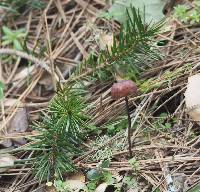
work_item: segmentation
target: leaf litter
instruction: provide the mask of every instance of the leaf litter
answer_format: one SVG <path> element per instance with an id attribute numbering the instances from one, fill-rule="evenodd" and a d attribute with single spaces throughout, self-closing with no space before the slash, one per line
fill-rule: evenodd
<path id="1" fill-rule="evenodd" d="M 158 35 L 155 41 L 161 43 L 158 48 L 164 55 L 163 59 L 154 63 L 153 68 L 146 70 L 140 77 L 141 85 L 140 96 L 129 98 L 132 106 L 132 118 L 136 120 L 133 126 L 134 132 L 132 137 L 135 160 L 131 164 L 127 159 L 128 149 L 113 150 L 109 168 L 105 169 L 111 173 L 116 172 L 121 176 L 125 172 L 137 172 L 138 190 L 149 191 L 154 190 L 167 191 L 169 185 L 167 178 L 171 178 L 177 190 L 188 191 L 192 192 L 199 189 L 199 138 L 200 132 L 196 117 L 189 118 L 188 108 L 193 105 L 187 104 L 184 94 L 187 87 L 188 78 L 199 73 L 199 47 L 199 25 L 186 25 L 174 18 L 170 18 L 168 30 Z M 18 109 L 21 104 L 28 106 L 31 121 L 40 118 L 39 113 L 45 110 L 46 103 L 53 97 L 55 92 L 53 84 L 57 81 L 56 77 L 66 80 L 76 66 L 91 50 L 95 50 L 96 44 L 91 44 L 86 40 L 92 38 L 92 31 L 86 27 L 86 20 L 100 27 L 105 26 L 105 35 L 102 41 L 107 41 L 107 34 L 118 31 L 118 24 L 111 22 L 106 22 L 99 17 L 99 10 L 103 10 L 106 5 L 104 1 L 93 0 L 89 5 L 86 1 L 78 0 L 74 2 L 60 0 L 55 3 L 47 2 L 47 10 L 35 10 L 28 12 L 14 19 L 15 24 L 9 22 L 9 27 L 18 28 L 25 27 L 29 36 L 27 46 L 30 50 L 34 50 L 39 60 L 54 61 L 55 69 L 46 71 L 50 77 L 45 83 L 39 83 L 45 76 L 40 66 L 28 72 L 26 64 L 32 61 L 32 66 L 36 66 L 37 60 L 32 57 L 24 59 L 27 63 L 22 63 L 24 71 L 22 75 L 13 74 L 17 81 L 11 86 L 13 82 L 11 77 L 8 85 L 0 87 L 1 94 L 4 88 L 5 98 L 12 100 L 12 104 L 1 106 L 1 124 L 4 125 L 2 131 L 3 141 L 7 140 L 7 146 L 8 153 L 4 153 L 0 158 L 3 166 L 12 167 L 16 159 L 24 159 L 32 156 L 26 152 L 20 152 L 13 155 L 8 154 L 13 150 L 13 143 L 19 145 L 16 149 L 22 145 L 26 145 L 25 137 L 31 136 L 32 132 L 28 131 L 27 113 L 25 108 Z M 87 112 L 93 115 L 92 121 L 105 127 L 105 123 L 114 119 L 125 112 L 123 100 L 116 101 L 114 106 L 108 94 L 112 83 L 101 84 L 101 92 L 98 85 L 90 85 L 89 89 L 94 90 L 89 99 L 96 106 Z M 29 164 L 13 168 L 1 168 L 1 184 L 4 189 L 13 189 L 24 191 L 36 190 L 42 186 L 31 176 Z M 124 135 L 120 133 L 99 144 L 97 148 L 92 149 L 87 156 L 81 156 L 76 159 L 82 169 L 96 169 L 98 165 L 97 160 L 97 149 L 103 149 L 110 146 L 114 142 L 124 142 Z M 17 52 L 14 58 L 0 66 L 3 71 L 3 80 L 13 76 L 12 72 L 18 64 L 15 57 L 20 57 L 21 53 Z M 44 55 L 40 55 L 47 44 L 46 35 L 47 26 L 50 30 L 50 36 L 56 45 L 50 54 L 46 51 Z M 159 4 L 152 9 L 151 14 L 159 11 L 159 20 L 163 15 L 161 11 L 164 5 L 162 1 L 155 1 Z M 13 177 L 5 183 L 4 177 L 7 173 Z M 45 27 L 43 14 L 47 16 L 49 23 Z M 122 23 L 125 18 L 117 18 L 118 14 L 115 19 Z M 3 15 L 10 13 L 3 9 Z M 95 161 L 90 160 L 95 153 Z M 84 183 L 81 178 L 76 179 Z M 193 91 L 199 91 L 195 87 Z M 190 98 L 192 102 L 196 100 Z M 63 71 L 63 62 L 65 66 Z M 65 25 L 61 25 L 62 21 Z"/>

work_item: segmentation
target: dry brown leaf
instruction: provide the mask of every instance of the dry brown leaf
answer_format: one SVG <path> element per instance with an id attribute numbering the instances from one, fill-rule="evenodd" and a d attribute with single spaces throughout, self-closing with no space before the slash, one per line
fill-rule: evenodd
<path id="1" fill-rule="evenodd" d="M 104 32 L 103 31 L 100 35 L 99 39 L 99 43 L 100 49 L 105 50 L 106 48 L 107 45 L 108 47 L 109 52 L 111 52 L 111 48 L 113 45 L 113 34 L 107 34 Z"/>
<path id="2" fill-rule="evenodd" d="M 9 98 L 5 98 L 3 103 L 4 105 L 4 107 L 10 107 L 15 105 L 16 103 L 17 101 L 18 103 L 18 99 Z"/>
<path id="3" fill-rule="evenodd" d="M 45 186 L 45 191 L 48 192 L 57 192 L 56 188 L 53 186 Z"/>
<path id="4" fill-rule="evenodd" d="M 71 175 L 66 179 L 70 180 L 78 180 L 84 183 L 85 181 L 85 176 L 81 171 L 76 173 L 75 173 Z"/>
<path id="5" fill-rule="evenodd" d="M 108 184 L 107 183 L 103 183 L 101 184 L 96 188 L 95 192 L 105 192 L 105 191 L 108 186 Z"/>
<path id="6" fill-rule="evenodd" d="M 18 73 L 14 76 L 13 81 L 15 81 L 26 78 L 26 77 L 32 73 L 35 67 L 33 64 L 32 66 L 24 68 Z"/>
<path id="7" fill-rule="evenodd" d="M 9 132 L 15 131 L 21 133 L 26 131 L 28 127 L 28 122 L 27 111 L 25 107 L 21 108 L 19 108 L 14 117 L 11 119 L 9 128 Z"/>
<path id="8" fill-rule="evenodd" d="M 189 111 L 188 113 L 193 120 L 198 121 L 197 123 L 200 125 L 200 89 L 199 90 L 200 80 L 200 74 L 196 74 L 196 75 L 191 76 L 188 78 L 188 82 L 187 87 L 185 94 L 185 99 L 186 107 L 187 107 Z"/>
<path id="9" fill-rule="evenodd" d="M 7 10 L 2 8 L 0 8 L 0 15 L 1 15 L 5 14 Z"/>
<path id="10" fill-rule="evenodd" d="M 71 191 L 78 192 L 82 189 L 84 189 L 86 186 L 84 182 L 77 180 L 67 180 L 67 184 L 68 184 Z"/>
<path id="11" fill-rule="evenodd" d="M 52 77 L 49 73 L 45 72 L 47 73 L 44 73 L 39 81 L 39 84 L 44 86 L 47 91 L 50 90 L 54 89 L 53 88 Z"/>
<path id="12" fill-rule="evenodd" d="M 0 140 L 0 145 L 1 145 L 7 148 L 12 146 L 12 142 L 11 139 L 2 139 L 4 140 Z M 3 135 L 2 132 L 0 135 Z"/>
<path id="13" fill-rule="evenodd" d="M 40 80 L 39 79 L 39 84 L 43 85 L 48 86 L 52 85 L 52 78 L 50 74 L 46 72 L 42 75 L 42 76 Z"/>
<path id="14" fill-rule="evenodd" d="M 16 159 L 17 158 L 7 153 L 3 154 L 0 154 L 0 173 L 4 172 L 9 170 L 10 167 L 14 166 L 14 162 Z"/>
<path id="15" fill-rule="evenodd" d="M 17 112 L 13 118 L 11 119 L 9 129 L 9 133 L 15 132 L 20 133 L 26 132 L 26 131 L 28 128 L 28 117 L 26 108 L 25 107 L 23 108 L 19 108 Z M 13 139 L 13 140 L 16 146 L 17 145 L 22 145 L 26 144 L 26 140 L 23 138 L 17 138 Z"/>
<path id="16" fill-rule="evenodd" d="M 131 188 L 130 190 L 129 188 L 127 192 L 138 192 L 138 189 L 133 189 Z"/>
<path id="17" fill-rule="evenodd" d="M 11 118 L 9 125 L 8 123 L 7 132 L 8 134 L 21 133 L 25 133 L 28 128 L 28 117 L 27 112 L 25 107 L 23 108 L 19 108 L 18 110 L 12 119 Z M 5 147 L 9 147 L 12 146 L 12 140 L 16 146 L 18 146 L 26 144 L 26 140 L 24 138 L 20 137 L 20 138 L 7 139 L 1 140 L 0 144 Z M 2 134 L 1 132 L 1 134 L 6 136 L 6 134 Z"/>
<path id="18" fill-rule="evenodd" d="M 85 176 L 81 171 L 76 173 L 75 173 L 68 176 L 66 180 L 66 181 L 68 184 L 70 188 L 70 190 L 77 192 L 82 189 L 86 187 L 85 182 Z"/>

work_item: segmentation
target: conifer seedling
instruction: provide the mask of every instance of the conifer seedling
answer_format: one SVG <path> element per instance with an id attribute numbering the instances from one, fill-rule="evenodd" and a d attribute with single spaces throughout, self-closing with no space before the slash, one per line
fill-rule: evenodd
<path id="1" fill-rule="evenodd" d="M 111 94 L 112 98 L 116 100 L 121 98 L 124 97 L 126 106 L 128 122 L 128 136 L 129 154 L 130 158 L 132 158 L 132 152 L 131 147 L 132 149 L 131 138 L 131 122 L 130 111 L 128 101 L 128 95 L 132 94 L 132 95 L 136 96 L 138 91 L 137 88 L 136 84 L 133 81 L 129 80 L 121 80 L 120 82 L 114 83 L 111 89 Z"/>

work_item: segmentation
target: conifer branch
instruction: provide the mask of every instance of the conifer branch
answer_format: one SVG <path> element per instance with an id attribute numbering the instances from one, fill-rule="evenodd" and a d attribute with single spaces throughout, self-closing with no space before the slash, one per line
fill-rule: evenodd
<path id="1" fill-rule="evenodd" d="M 83 138 L 82 134 L 82 130 L 86 125 L 86 120 L 87 118 L 84 114 L 85 105 L 79 94 L 79 91 L 72 88 L 67 87 L 62 90 L 59 90 L 57 94 L 51 102 L 47 110 L 47 114 L 43 117 L 41 122 L 36 122 L 34 126 L 35 129 L 39 130 L 42 134 L 34 139 L 36 139 L 36 143 L 32 145 L 33 150 L 36 149 L 35 155 L 36 159 L 34 166 L 35 173 L 37 178 L 41 181 L 46 180 L 50 180 L 58 178 L 62 178 L 62 174 L 70 171 L 74 171 L 75 167 L 72 162 L 72 157 L 81 152 L 81 151 L 78 147 L 81 142 Z"/>
<path id="2" fill-rule="evenodd" d="M 76 70 L 73 76 L 69 80 L 73 81 L 85 77 L 90 76 L 97 77 L 101 77 L 101 73 L 103 74 L 107 74 L 108 77 L 114 77 L 117 73 L 119 76 L 121 72 L 124 76 L 128 76 L 133 79 L 143 70 L 148 67 L 149 61 L 154 60 L 160 58 L 156 51 L 152 47 L 152 39 L 159 31 L 163 24 L 162 20 L 160 23 L 151 24 L 147 24 L 141 17 L 139 11 L 132 7 L 131 8 L 131 12 L 127 10 L 127 14 L 128 18 L 126 26 L 122 26 L 120 32 L 119 37 L 114 36 L 114 41 L 110 52 L 108 49 L 104 50 L 101 50 L 98 56 L 91 54 L 89 58 L 80 65 Z"/>

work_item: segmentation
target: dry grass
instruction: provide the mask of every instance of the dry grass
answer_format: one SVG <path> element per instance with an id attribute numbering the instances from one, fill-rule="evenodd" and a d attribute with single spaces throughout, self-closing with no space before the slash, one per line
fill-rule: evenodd
<path id="1" fill-rule="evenodd" d="M 140 80 L 148 80 L 148 84 L 140 84 L 140 95 L 129 100 L 132 107 L 133 151 L 138 163 L 137 179 L 142 191 L 148 191 L 152 188 L 159 188 L 163 192 L 167 190 L 169 184 L 168 179 L 172 175 L 177 185 L 181 185 L 180 190 L 185 191 L 198 183 L 200 174 L 200 159 L 199 155 L 200 137 L 199 126 L 188 117 L 184 101 L 184 93 L 188 76 L 199 72 L 199 46 L 200 40 L 199 25 L 193 26 L 186 26 L 174 19 L 170 19 L 170 30 L 158 35 L 157 40 L 165 40 L 169 43 L 159 48 L 164 55 L 163 60 L 154 63 L 154 67 L 141 74 Z M 30 54 L 1 47 L 0 55 L 8 55 L 12 62 L 8 63 L 1 59 L 0 72 L 1 79 L 6 85 L 5 100 L 1 103 L 0 126 L 2 133 L 0 139 L 16 138 L 25 136 L 29 137 L 38 134 L 29 129 L 24 133 L 7 134 L 7 129 L 9 122 L 21 106 L 27 106 L 30 116 L 30 122 L 39 118 L 39 113 L 44 110 L 48 103 L 55 93 L 57 80 L 66 81 L 80 61 L 87 58 L 89 53 L 96 50 L 97 45 L 95 39 L 101 28 L 107 31 L 117 31 L 118 27 L 115 23 L 109 22 L 97 17 L 101 10 L 106 8 L 104 1 L 96 0 L 89 1 L 79 0 L 72 1 L 66 0 L 49 0 L 45 10 L 33 10 L 14 19 L 10 17 L 7 24 L 16 29 L 24 27 L 28 35 L 27 46 Z M 88 86 L 93 94 L 87 99 L 93 107 L 87 112 L 93 117 L 91 121 L 95 124 L 101 126 L 109 121 L 114 120 L 125 112 L 124 100 L 113 101 L 110 96 L 110 89 L 112 82 Z M 25 164 L 11 169 L 4 173 L 0 173 L 2 178 L 0 190 L 19 191 L 36 191 L 43 187 L 34 179 L 29 166 Z M 126 132 L 111 137 L 96 149 L 90 149 L 83 155 L 74 160 L 81 168 L 93 168 L 99 163 L 88 158 L 98 150 L 110 146 L 115 142 L 126 143 Z M 128 152 L 126 148 L 122 151 L 117 150 L 113 152 L 113 156 L 109 170 L 122 174 L 126 171 L 130 171 L 134 169 L 128 161 Z M 2 149 L 0 153 L 12 152 L 20 159 L 31 157 L 32 153 L 19 151 L 25 146 L 14 148 Z M 164 129 L 155 123 L 163 112 L 168 114 L 164 121 L 172 123 L 171 129 Z M 145 93 L 144 88 L 149 88 Z M 175 117 L 176 121 L 172 122 Z"/>

